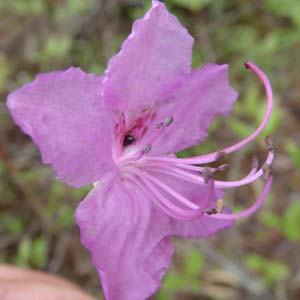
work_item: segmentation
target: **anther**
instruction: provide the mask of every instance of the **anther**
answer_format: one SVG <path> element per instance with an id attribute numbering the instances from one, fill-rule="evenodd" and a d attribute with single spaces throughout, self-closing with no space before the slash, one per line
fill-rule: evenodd
<path id="1" fill-rule="evenodd" d="M 223 164 L 217 167 L 217 171 L 223 172 L 224 171 L 228 168 L 228 164 Z"/>
<path id="2" fill-rule="evenodd" d="M 157 124 L 156 127 L 157 129 L 164 128 L 168 127 L 169 126 L 173 123 L 174 118 L 171 116 L 172 117 L 167 117 L 164 121 Z"/>
<path id="3" fill-rule="evenodd" d="M 262 168 L 263 172 L 262 179 L 265 181 L 269 178 L 272 173 L 271 166 L 269 164 L 265 163 Z"/>
<path id="4" fill-rule="evenodd" d="M 172 117 L 168 117 L 164 120 L 163 125 L 165 127 L 166 127 L 170 126 L 173 122 L 174 118 L 171 116 Z"/>
<path id="5" fill-rule="evenodd" d="M 257 156 L 254 156 L 252 159 L 252 168 L 256 170 L 258 169 L 258 165 L 259 165 Z"/>
<path id="6" fill-rule="evenodd" d="M 218 213 L 217 209 L 215 208 L 210 208 L 212 209 L 208 209 L 206 212 L 207 215 L 213 215 Z"/>
<path id="7" fill-rule="evenodd" d="M 266 144 L 269 151 L 274 152 L 274 147 L 273 140 L 271 136 L 266 136 L 265 141 Z"/>
<path id="8" fill-rule="evenodd" d="M 224 207 L 224 203 L 223 199 L 218 199 L 216 205 L 216 209 L 218 213 L 222 212 L 222 211 Z"/>
<path id="9" fill-rule="evenodd" d="M 152 145 L 150 144 L 146 144 L 143 148 L 143 152 L 146 154 L 150 152 L 152 148 Z"/>
<path id="10" fill-rule="evenodd" d="M 223 159 L 221 158 L 225 158 L 223 157 L 227 154 L 226 153 L 225 151 L 219 151 L 216 156 L 215 160 L 217 161 Z"/>
<path id="11" fill-rule="evenodd" d="M 208 167 L 204 168 L 204 169 L 202 173 L 204 180 L 204 181 L 206 185 L 211 177 L 212 179 L 212 173 Z"/>

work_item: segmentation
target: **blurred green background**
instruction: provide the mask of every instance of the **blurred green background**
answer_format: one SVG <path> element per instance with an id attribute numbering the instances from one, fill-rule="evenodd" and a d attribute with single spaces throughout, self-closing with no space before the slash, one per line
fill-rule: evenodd
<path id="1" fill-rule="evenodd" d="M 230 75 L 232 84 L 241 95 L 230 118 L 217 120 L 211 128 L 209 139 L 203 144 L 183 153 L 183 155 L 205 152 L 218 149 L 248 135 L 260 121 L 264 112 L 264 95 L 261 85 L 252 73 L 246 72 L 243 66 L 244 61 L 251 60 L 257 64 L 268 74 L 274 89 L 276 103 L 272 119 L 264 134 L 248 147 L 226 160 L 230 165 L 224 176 L 231 179 L 242 177 L 251 165 L 251 159 L 255 153 L 262 163 L 266 153 L 263 137 L 270 133 L 274 138 L 277 152 L 274 166 L 275 182 L 267 203 L 256 215 L 237 223 L 235 227 L 206 240 L 175 240 L 176 250 L 173 265 L 155 299 L 160 300 L 170 299 L 179 300 L 207 299 L 224 300 L 256 299 L 267 300 L 300 299 L 300 261 L 299 257 L 300 235 L 300 132 L 300 1 L 296 0 L 214 0 L 165 0 L 166 5 L 181 21 L 195 38 L 193 65 L 199 67 L 209 61 L 230 64 Z M 79 66 L 87 72 L 101 73 L 105 70 L 107 60 L 118 51 L 123 40 L 129 34 L 132 22 L 136 17 L 141 17 L 150 5 L 150 1 L 132 0 L 0 0 L 0 247 L 0 261 L 27 267 L 36 268 L 60 274 L 76 282 L 98 297 L 101 292 L 98 278 L 91 265 L 89 255 L 80 244 L 78 232 L 73 216 L 78 203 L 88 192 L 89 188 L 74 190 L 56 180 L 51 168 L 41 164 L 39 153 L 29 138 L 20 132 L 11 119 L 5 105 L 5 100 L 8 93 L 34 78 L 37 73 L 66 68 L 71 65 Z M 236 210 L 253 202 L 261 190 L 261 181 L 249 187 L 228 191 L 225 200 Z"/>

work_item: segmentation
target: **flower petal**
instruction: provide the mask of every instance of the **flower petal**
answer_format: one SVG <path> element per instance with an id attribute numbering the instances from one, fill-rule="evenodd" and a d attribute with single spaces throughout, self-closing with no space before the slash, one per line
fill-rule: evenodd
<path id="1" fill-rule="evenodd" d="M 86 185 L 98 180 L 106 172 L 113 170 L 112 151 L 114 116 L 101 110 L 101 100 L 102 78 L 95 75 L 85 73 L 78 68 L 69 68 L 68 70 L 39 75 L 33 82 L 26 85 L 9 95 L 7 103 L 14 120 L 26 134 L 30 135 L 41 151 L 43 162 L 52 164 L 59 178 L 71 185 L 76 186 Z"/>
<path id="2" fill-rule="evenodd" d="M 106 300 L 143 300 L 153 294 L 160 285 L 160 281 L 170 263 L 173 249 L 170 239 L 170 226 L 168 217 L 152 206 L 150 200 L 139 194 L 133 186 L 125 188 L 122 181 L 117 178 L 106 178 L 98 184 L 80 204 L 76 212 L 76 219 L 81 231 L 82 242 L 92 253 L 93 262 L 98 271 L 101 278 Z"/>
<path id="3" fill-rule="evenodd" d="M 174 96 L 166 101 L 162 101 L 156 104 L 153 109 L 157 115 L 157 122 L 163 121 L 169 117 L 173 117 L 173 123 L 168 127 L 164 131 L 152 146 L 153 154 L 176 152 L 202 142 L 207 135 L 207 131 L 214 118 L 218 115 L 227 115 L 230 111 L 237 97 L 236 91 L 228 84 L 227 65 L 208 64 L 204 67 L 194 71 L 189 75 L 187 75 L 184 82 L 179 88 Z M 147 139 L 156 129 L 156 122 L 148 131 L 148 136 L 144 136 L 144 143 L 147 144 Z"/>
<path id="4" fill-rule="evenodd" d="M 207 215 L 203 215 L 203 216 L 199 218 L 192 221 L 181 221 L 171 218 L 171 222 L 172 234 L 182 237 L 193 238 L 204 238 L 209 237 L 213 235 L 219 231 L 230 227 L 234 225 L 234 221 L 229 220 L 218 220 L 214 219 Z M 206 187 L 202 185 L 184 181 L 184 180 L 174 177 L 153 173 L 162 182 L 166 184 L 175 190 L 180 194 L 196 204 L 201 205 L 203 198 L 202 198 L 205 193 Z M 216 207 L 216 201 L 224 196 L 221 190 L 215 189 L 215 197 L 211 199 L 210 203 L 207 209 L 214 208 Z M 222 213 L 230 213 L 230 210 L 224 206 Z"/>
<path id="5" fill-rule="evenodd" d="M 232 227 L 234 225 L 234 221 L 222 220 L 217 220 L 207 215 L 205 215 L 200 218 L 196 220 L 192 221 L 183 222 L 183 221 L 172 220 L 171 222 L 172 234 L 182 237 L 191 238 L 207 238 L 215 234 L 224 229 Z M 221 213 L 231 213 L 230 209 L 225 207 Z"/>
<path id="6" fill-rule="evenodd" d="M 104 81 L 103 94 L 103 104 L 105 108 L 114 109 L 120 111 L 137 110 L 151 107 L 155 102 L 164 98 L 177 87 L 178 82 L 184 74 L 190 73 L 191 54 L 193 43 L 193 39 L 175 17 L 168 12 L 164 4 L 159 1 L 154 0 L 152 7 L 143 18 L 134 22 L 132 32 L 122 45 L 121 51 L 110 60 Z"/>

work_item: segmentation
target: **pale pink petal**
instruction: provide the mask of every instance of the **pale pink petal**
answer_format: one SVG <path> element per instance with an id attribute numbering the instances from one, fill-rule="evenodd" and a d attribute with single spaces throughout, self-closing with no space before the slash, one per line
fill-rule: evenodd
<path id="1" fill-rule="evenodd" d="M 237 94 L 233 88 L 228 84 L 228 71 L 227 65 L 221 65 L 209 64 L 198 70 L 193 71 L 190 75 L 187 75 L 184 82 L 170 99 L 157 103 L 153 109 L 157 114 L 156 119 L 151 128 L 149 128 L 147 134 L 144 138 L 143 144 L 147 144 L 147 139 L 153 135 L 153 131 L 157 131 L 156 124 L 163 121 L 169 117 L 173 117 L 173 122 L 169 127 L 165 128 L 162 134 L 152 144 L 152 153 L 156 154 L 172 152 L 176 152 L 188 147 L 198 144 L 203 141 L 207 134 L 207 130 L 217 115 L 227 115 L 231 110 L 234 103 L 237 98 Z"/>
<path id="2" fill-rule="evenodd" d="M 205 215 L 197 220 L 191 221 L 186 222 L 173 220 L 171 222 L 172 233 L 177 236 L 189 238 L 207 238 L 215 234 L 224 229 L 232 227 L 234 225 L 234 221 L 222 220 L 218 220 L 211 217 L 207 215 Z M 232 211 L 224 206 L 222 213 L 229 213 Z"/>
<path id="3" fill-rule="evenodd" d="M 177 88 L 177 85 L 183 75 L 190 73 L 190 68 L 193 39 L 175 17 L 168 12 L 164 4 L 159 1 L 154 0 L 152 7 L 143 18 L 134 22 L 132 32 L 122 45 L 121 51 L 111 59 L 105 74 L 103 93 L 103 104 L 105 108 L 114 109 L 120 111 L 135 111 L 151 108 L 155 102 L 165 98 Z"/>
<path id="4" fill-rule="evenodd" d="M 160 285 L 160 281 L 170 264 L 173 249 L 170 239 L 170 226 L 168 217 L 152 206 L 151 201 L 137 191 L 135 187 L 123 182 L 118 178 L 104 178 L 80 204 L 76 212 L 76 221 L 80 228 L 82 242 L 91 252 L 94 264 L 100 275 L 106 300 L 144 300 L 154 293 Z"/>
<path id="5" fill-rule="evenodd" d="M 85 73 L 78 68 L 69 68 L 68 70 L 39 75 L 33 82 L 22 87 L 9 95 L 7 104 L 14 120 L 26 134 L 30 135 L 41 151 L 43 162 L 52 165 L 60 179 L 73 186 L 82 186 L 98 180 L 107 172 L 114 169 L 112 158 L 113 131 L 114 115 L 101 110 L 101 101 L 102 79 L 95 75 Z"/>

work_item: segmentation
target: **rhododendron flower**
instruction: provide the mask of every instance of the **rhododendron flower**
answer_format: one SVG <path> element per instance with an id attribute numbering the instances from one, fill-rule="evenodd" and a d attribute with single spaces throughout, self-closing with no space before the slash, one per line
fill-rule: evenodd
<path id="1" fill-rule="evenodd" d="M 260 169 L 255 163 L 248 176 L 236 181 L 220 181 L 212 179 L 214 172 L 222 171 L 225 167 L 211 168 L 200 165 L 218 161 L 223 157 L 245 146 L 263 130 L 270 116 L 272 107 L 272 91 L 268 80 L 262 71 L 250 61 L 245 66 L 255 73 L 263 82 L 267 95 L 267 109 L 262 123 L 249 137 L 229 147 L 209 154 L 187 158 L 177 158 L 174 153 L 191 146 L 201 143 L 207 134 L 207 130 L 216 115 L 228 115 L 237 97 L 237 93 L 228 84 L 227 65 L 209 64 L 200 69 L 190 70 L 193 39 L 174 16 L 169 13 L 163 3 L 153 0 L 152 7 L 143 18 L 134 23 L 132 32 L 123 44 L 119 53 L 111 59 L 103 76 L 84 73 L 81 69 L 72 67 L 67 70 L 40 75 L 33 81 L 9 95 L 7 103 L 14 120 L 26 134 L 30 135 L 41 151 L 43 162 L 52 165 L 58 177 L 71 186 L 78 187 L 95 183 L 95 187 L 80 204 L 76 212 L 76 220 L 80 228 L 82 243 L 91 251 L 93 263 L 100 275 L 106 300 L 141 300 L 150 297 L 160 285 L 163 276 L 170 265 L 173 251 L 171 236 L 206 238 L 225 228 L 232 226 L 235 220 L 250 215 L 260 207 L 269 192 L 272 178 L 267 171 L 274 155 L 271 141 L 267 139 L 269 151 L 265 162 Z M 248 184 L 264 176 L 266 180 L 262 193 L 250 208 L 236 214 L 231 212 L 222 202 L 224 190 Z"/>

